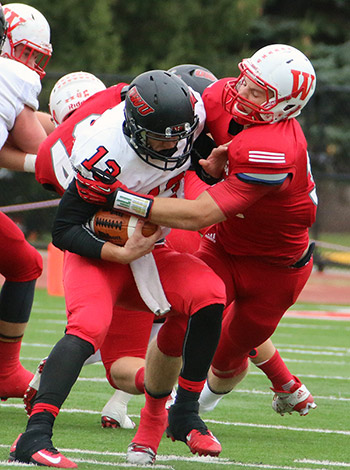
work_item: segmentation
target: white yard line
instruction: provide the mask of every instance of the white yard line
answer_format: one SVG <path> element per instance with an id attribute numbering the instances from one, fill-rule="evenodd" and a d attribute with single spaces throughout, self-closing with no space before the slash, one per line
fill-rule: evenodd
<path id="1" fill-rule="evenodd" d="M 344 467 L 348 468 L 350 467 L 350 463 L 342 462 L 327 461 L 323 460 L 321 461 L 317 460 L 305 459 L 295 459 L 294 462 L 297 463 L 315 464 L 318 465 L 331 466 Z"/>
<path id="2" fill-rule="evenodd" d="M 185 457 L 174 455 L 163 456 L 161 455 L 157 455 L 157 460 L 155 464 L 148 466 L 140 466 L 123 462 L 111 462 L 98 460 L 74 458 L 74 460 L 77 464 L 84 463 L 95 465 L 97 468 L 103 466 L 111 466 L 119 468 L 139 468 L 143 469 L 147 468 L 167 470 L 175 470 L 174 466 L 159 464 L 158 462 L 175 462 L 199 463 L 202 465 L 214 466 L 216 470 L 219 466 L 243 468 L 277 470 L 328 470 L 324 467 L 314 467 L 286 466 L 252 463 L 246 463 L 217 458 L 207 457 Z M 61 451 L 65 453 L 101 455 L 106 455 L 119 457 L 125 457 L 125 454 L 120 453 L 102 452 L 104 453 L 78 449 L 61 449 Z M 18 467 L 32 468 L 32 465 L 16 463 L 10 463 L 11 468 Z M 0 467 L 5 467 L 9 468 L 8 462 L 4 461 L 0 461 Z M 349 466 L 350 464 L 344 464 L 333 462 L 333 465 L 342 466 Z M 305 463 L 313 464 L 317 462 L 305 459 Z M 9 447 L 7 446 L 0 445 L 0 447 Z M 318 463 L 324 465 L 322 461 Z M 304 463 L 302 460 L 300 463 Z M 325 464 L 330 465 L 331 463 Z"/>
<path id="3" fill-rule="evenodd" d="M 273 429 L 292 431 L 299 432 L 305 432 L 321 434 L 328 434 L 343 435 L 350 436 L 350 430 L 339 430 L 311 428 L 302 428 L 290 426 L 250 423 L 235 422 L 215 420 L 206 418 L 205 422 L 210 423 L 236 427 L 243 427 Z M 99 415 L 102 412 L 96 411 L 80 409 L 70 409 L 62 408 L 59 413 L 78 413 Z M 0 403 L 0 407 L 6 407 L 23 408 L 23 405 L 11 404 L 6 404 Z M 139 418 L 139 414 L 135 415 L 133 414 L 129 414 L 130 417 L 134 417 Z"/>

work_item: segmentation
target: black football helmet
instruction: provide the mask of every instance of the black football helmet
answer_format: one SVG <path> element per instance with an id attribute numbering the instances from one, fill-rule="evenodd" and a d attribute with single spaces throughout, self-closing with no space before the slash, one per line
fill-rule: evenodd
<path id="1" fill-rule="evenodd" d="M 0 53 L 1 53 L 3 45 L 5 41 L 7 32 L 8 24 L 5 18 L 3 10 L 1 3 L 0 4 Z"/>
<path id="2" fill-rule="evenodd" d="M 173 73 L 178 76 L 189 86 L 195 91 L 196 91 L 202 95 L 203 91 L 212 83 L 218 80 L 216 76 L 211 72 L 207 69 L 201 66 L 192 64 L 184 64 L 175 66 L 167 71 Z"/>
<path id="3" fill-rule="evenodd" d="M 179 77 L 164 70 L 153 70 L 138 75 L 130 84 L 125 100 L 125 114 L 124 131 L 129 143 L 141 159 L 152 166 L 165 170 L 173 170 L 182 166 L 186 161 L 191 153 L 193 142 L 193 135 L 199 123 L 198 117 L 194 111 L 195 99 L 186 84 Z M 176 140 L 177 144 L 174 148 L 158 151 L 154 150 L 149 144 L 148 137 L 160 141 Z"/>

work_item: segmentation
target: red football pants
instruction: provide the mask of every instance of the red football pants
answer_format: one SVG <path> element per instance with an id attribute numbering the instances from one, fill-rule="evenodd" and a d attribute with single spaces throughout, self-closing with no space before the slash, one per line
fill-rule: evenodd
<path id="1" fill-rule="evenodd" d="M 125 265 L 93 259 L 89 259 L 66 251 L 64 265 L 64 284 L 68 321 L 66 333 L 75 335 L 93 344 L 95 351 L 100 348 L 105 339 L 112 321 L 114 306 L 120 306 L 130 310 L 149 312 L 139 294 L 129 265 Z M 225 304 L 225 288 L 220 278 L 202 261 L 190 254 L 177 252 L 166 246 L 159 246 L 153 252 L 159 274 L 166 296 L 172 307 L 171 312 L 167 316 L 166 324 L 180 322 L 182 330 L 187 323 L 188 318 L 202 308 L 214 304 Z M 174 350 L 174 340 L 177 348 L 182 346 L 183 337 L 176 340 L 172 334 L 172 328 L 161 328 L 163 339 L 163 344 L 168 345 L 163 336 L 169 337 L 169 349 L 162 352 L 171 354 Z"/>
<path id="2" fill-rule="evenodd" d="M 220 341 L 213 360 L 213 367 L 218 370 L 228 372 L 240 368 L 247 358 L 250 351 L 261 344 L 269 338 L 275 330 L 280 320 L 289 307 L 294 304 L 308 279 L 312 269 L 312 259 L 306 266 L 299 268 L 294 268 L 272 265 L 256 257 L 242 256 L 236 256 L 228 254 L 219 243 L 203 238 L 200 250 L 195 254 L 204 261 L 219 275 L 226 285 L 227 305 L 234 301 L 228 308 L 224 317 Z"/>

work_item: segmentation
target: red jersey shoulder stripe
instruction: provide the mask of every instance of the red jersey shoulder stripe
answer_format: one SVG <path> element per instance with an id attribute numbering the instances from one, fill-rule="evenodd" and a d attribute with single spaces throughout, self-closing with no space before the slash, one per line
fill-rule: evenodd
<path id="1" fill-rule="evenodd" d="M 256 150 L 251 150 L 250 152 L 249 150 L 249 155 L 248 159 L 250 162 L 269 163 L 273 163 L 277 164 L 286 163 L 285 153 L 268 152 Z"/>

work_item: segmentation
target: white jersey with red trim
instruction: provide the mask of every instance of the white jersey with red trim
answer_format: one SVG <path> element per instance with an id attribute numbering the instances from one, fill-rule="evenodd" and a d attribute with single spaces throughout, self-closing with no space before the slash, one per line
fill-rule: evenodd
<path id="1" fill-rule="evenodd" d="M 13 126 L 17 117 L 23 110 L 25 105 L 35 110 L 39 108 L 38 96 L 41 91 L 41 82 L 38 74 L 19 62 L 6 58 L 0 57 L 0 149 L 4 145 Z"/>
<path id="2" fill-rule="evenodd" d="M 102 114 L 90 127 L 77 135 L 72 151 L 71 162 L 76 170 L 86 178 L 94 179 L 89 168 L 93 163 L 94 168 L 104 171 L 108 171 L 132 191 L 140 192 L 157 196 L 168 197 L 176 196 L 183 197 L 183 175 L 190 165 L 190 159 L 181 167 L 170 171 L 166 171 L 154 167 L 142 160 L 132 148 L 123 132 L 124 112 L 124 102 Z M 202 100 L 199 97 L 194 109 L 199 118 L 199 125 L 194 134 L 195 140 L 204 128 L 205 118 L 205 112 Z M 178 142 L 178 149 L 173 157 L 184 152 L 185 140 Z"/>
<path id="3" fill-rule="evenodd" d="M 80 107 L 73 112 L 71 116 L 56 128 L 44 141 L 40 146 L 37 155 L 35 167 L 35 172 L 36 180 L 47 188 L 55 191 L 61 196 L 67 188 L 74 175 L 70 160 L 71 152 L 76 135 L 86 128 L 106 110 L 115 106 L 122 101 L 122 90 L 129 85 L 123 82 L 96 93 L 82 103 Z"/>

